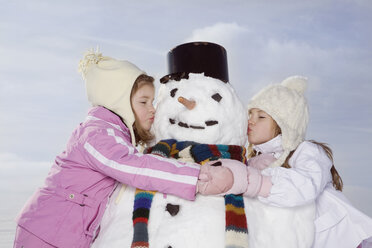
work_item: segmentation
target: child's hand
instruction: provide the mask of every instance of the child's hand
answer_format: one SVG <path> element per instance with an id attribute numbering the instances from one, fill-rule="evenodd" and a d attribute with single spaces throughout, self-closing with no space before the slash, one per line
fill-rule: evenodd
<path id="1" fill-rule="evenodd" d="M 248 166 L 253 167 L 260 170 L 266 169 L 269 165 L 276 161 L 276 159 L 273 155 L 269 154 L 260 154 L 260 155 L 253 157 L 248 160 Z"/>
<path id="2" fill-rule="evenodd" d="M 272 185 L 271 181 L 271 177 L 262 175 L 261 170 L 250 166 L 247 166 L 239 161 L 227 159 L 221 159 L 222 165 L 228 167 L 232 171 L 233 175 L 233 184 L 229 191 L 225 192 L 225 194 L 239 194 L 244 193 L 242 194 L 249 197 L 253 197 L 260 196 L 266 197 L 269 195 Z M 265 156 L 265 162 L 272 161 L 269 157 Z"/>
<path id="3" fill-rule="evenodd" d="M 197 192 L 206 195 L 213 195 L 222 194 L 228 191 L 232 187 L 234 179 L 233 174 L 230 169 L 225 167 L 221 166 L 221 162 L 217 161 L 211 161 L 201 166 L 201 168 L 197 185 Z"/>
<path id="4" fill-rule="evenodd" d="M 243 194 L 249 197 L 255 197 L 259 195 L 265 197 L 269 195 L 272 186 L 271 177 L 262 175 L 260 170 L 250 166 L 247 166 L 239 161 L 227 159 L 222 159 L 217 161 L 209 162 L 202 166 L 198 182 L 198 192 L 204 195 L 210 195 Z M 217 163 L 223 166 L 212 166 Z M 272 161 L 268 159 L 267 161 Z"/>
<path id="5" fill-rule="evenodd" d="M 247 188 L 248 183 L 247 178 L 247 166 L 244 164 L 236 160 L 226 159 L 222 159 L 220 160 L 207 163 L 201 167 L 201 172 L 199 176 L 198 187 L 199 187 L 198 192 L 205 195 L 217 194 L 221 195 L 230 194 L 240 194 L 245 192 Z M 212 166 L 217 163 L 223 166 Z"/>

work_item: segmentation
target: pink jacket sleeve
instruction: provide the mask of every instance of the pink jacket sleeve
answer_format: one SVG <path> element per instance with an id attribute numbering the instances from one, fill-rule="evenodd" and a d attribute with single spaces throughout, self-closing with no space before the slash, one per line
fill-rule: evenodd
<path id="1" fill-rule="evenodd" d="M 98 130 L 81 144 L 88 163 L 91 168 L 101 173 L 113 178 L 122 183 L 145 190 L 152 190 L 175 195 L 188 200 L 195 200 L 196 185 L 200 169 L 199 165 L 191 163 L 181 163 L 176 160 L 163 158 L 155 155 L 139 153 L 133 145 L 119 131 L 110 128 Z"/>

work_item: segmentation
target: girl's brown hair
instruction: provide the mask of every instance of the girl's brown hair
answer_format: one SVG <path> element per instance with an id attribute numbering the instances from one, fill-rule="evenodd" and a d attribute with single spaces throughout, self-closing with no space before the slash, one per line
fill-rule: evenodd
<path id="1" fill-rule="evenodd" d="M 133 128 L 135 136 L 136 144 L 144 145 L 149 143 L 154 138 L 153 134 L 149 131 L 145 130 L 142 128 L 137 120 L 137 116 L 135 112 L 134 115 L 135 117 L 135 121 L 133 125 Z M 132 99 L 133 95 L 142 87 L 145 85 L 150 85 L 154 87 L 154 78 L 150 76 L 144 74 L 140 74 L 137 78 L 134 83 L 131 92 L 130 99 Z"/>
<path id="2" fill-rule="evenodd" d="M 333 154 L 332 150 L 330 148 L 327 144 L 319 142 L 317 142 L 313 140 L 309 140 L 309 142 L 311 142 L 315 144 L 320 146 L 326 153 L 328 157 L 331 161 L 332 163 L 331 172 L 333 185 L 336 190 L 342 191 L 343 187 L 343 182 L 334 165 Z M 292 167 L 288 164 L 289 160 L 292 156 L 295 151 L 296 150 L 294 150 L 290 152 L 285 161 L 281 167 L 287 168 L 291 168 Z M 249 153 L 248 156 L 249 158 L 257 155 L 255 150 L 254 152 L 251 143 L 248 148 Z M 280 128 L 274 120 L 276 126 L 275 129 L 275 137 L 280 134 L 281 134 L 281 132 Z"/>

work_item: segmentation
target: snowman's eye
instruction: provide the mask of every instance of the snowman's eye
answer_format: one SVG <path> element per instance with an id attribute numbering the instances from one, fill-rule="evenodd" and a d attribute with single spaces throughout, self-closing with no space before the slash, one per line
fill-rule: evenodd
<path id="1" fill-rule="evenodd" d="M 171 97 L 174 97 L 178 89 L 179 88 L 175 88 L 171 90 L 170 93 Z"/>
<path id="2" fill-rule="evenodd" d="M 220 102 L 220 101 L 222 98 L 223 97 L 219 94 L 217 93 L 213 95 L 212 94 L 211 98 L 218 102 Z"/>

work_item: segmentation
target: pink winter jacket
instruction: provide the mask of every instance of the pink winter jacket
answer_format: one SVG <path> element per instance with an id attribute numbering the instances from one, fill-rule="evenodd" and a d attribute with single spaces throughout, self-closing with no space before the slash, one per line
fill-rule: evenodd
<path id="1" fill-rule="evenodd" d="M 200 168 L 194 164 L 177 162 L 176 160 L 167 160 L 157 156 L 140 154 L 131 143 L 130 132 L 118 116 L 103 107 L 96 107 L 90 110 L 86 121 L 76 128 L 69 140 L 65 151 L 57 157 L 46 179 L 44 186 L 35 192 L 23 209 L 17 220 L 19 225 L 43 240 L 57 247 L 89 247 L 96 234 L 110 195 L 113 191 L 118 181 L 128 185 L 146 190 L 153 190 L 171 194 L 190 200 L 195 199 L 196 184 Z"/>

